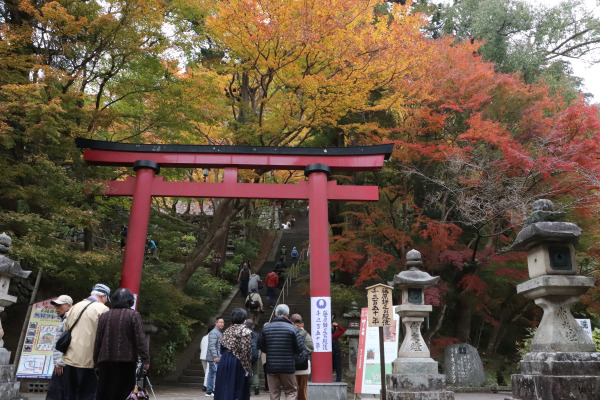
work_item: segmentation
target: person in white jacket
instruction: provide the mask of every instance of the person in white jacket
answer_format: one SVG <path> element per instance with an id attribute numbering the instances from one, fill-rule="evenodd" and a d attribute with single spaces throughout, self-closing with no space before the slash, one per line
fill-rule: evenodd
<path id="1" fill-rule="evenodd" d="M 64 381 L 63 368 L 65 365 L 62 361 L 63 353 L 55 349 L 53 351 L 53 358 L 54 368 L 51 379 L 46 398 L 46 400 L 62 400 L 64 397 Z M 62 295 L 50 302 L 54 307 L 58 316 L 62 321 L 58 327 L 55 335 L 56 341 L 65 330 L 65 323 L 68 313 L 72 306 L 73 302 L 72 298 L 67 295 Z"/>
<path id="2" fill-rule="evenodd" d="M 208 334 L 202 338 L 200 346 L 200 358 L 205 374 L 203 382 L 204 382 L 203 389 L 203 391 L 206 391 L 206 384 L 208 376 L 208 367 L 207 363 L 206 358 L 208 347 L 208 341 L 209 337 Z"/>

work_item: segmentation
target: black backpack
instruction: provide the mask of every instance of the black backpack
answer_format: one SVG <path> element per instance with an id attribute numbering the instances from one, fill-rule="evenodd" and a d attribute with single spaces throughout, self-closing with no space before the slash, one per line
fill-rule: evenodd
<path id="1" fill-rule="evenodd" d="M 295 368 L 297 371 L 306 370 L 308 369 L 309 352 L 306 348 L 299 354 L 294 356 L 295 358 Z M 305 330 L 303 335 L 302 332 L 299 333 L 305 343 L 307 333 Z"/>
<path id="2" fill-rule="evenodd" d="M 254 310 L 258 309 L 260 306 L 259 302 L 255 300 L 254 299 L 251 293 L 247 298 L 245 303 L 245 307 L 249 309 Z"/>

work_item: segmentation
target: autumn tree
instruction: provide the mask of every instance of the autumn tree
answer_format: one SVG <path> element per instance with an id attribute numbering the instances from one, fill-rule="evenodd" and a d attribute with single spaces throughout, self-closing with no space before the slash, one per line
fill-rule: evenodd
<path id="1" fill-rule="evenodd" d="M 315 2 L 295 1 L 289 2 L 236 0 L 216 3 L 213 16 L 206 19 L 206 33 L 210 38 L 211 54 L 224 54 L 219 63 L 206 61 L 202 63 L 227 79 L 225 92 L 230 112 L 227 124 L 209 132 L 208 127 L 199 127 L 198 133 L 208 140 L 222 139 L 227 143 L 278 146 L 294 146 L 318 143 L 323 131 L 339 125 L 342 117 L 350 113 L 388 107 L 392 104 L 401 104 L 405 99 L 400 96 L 385 97 L 376 102 L 372 97 L 373 91 L 382 90 L 392 81 L 419 69 L 428 54 L 419 29 L 425 22 L 420 14 L 411 14 L 406 6 L 394 6 L 391 11 L 394 18 L 377 18 L 375 10 L 381 1 L 332 1 L 324 8 Z M 211 250 L 210 243 L 197 250 L 177 279 L 180 287 L 202 263 Z M 224 201 L 216 212 L 223 216 L 222 221 L 228 221 L 244 207 L 238 200 Z M 213 232 L 220 231 L 217 225 Z"/>
<path id="2" fill-rule="evenodd" d="M 464 0 L 441 6 L 434 12 L 439 22 L 438 27 L 444 33 L 454 35 L 457 41 L 484 41 L 479 50 L 486 60 L 494 62 L 500 72 L 521 72 L 530 84 L 542 78 L 565 90 L 580 89 L 580 79 L 573 77 L 568 60 L 578 59 L 590 62 L 597 62 L 600 39 L 600 23 L 594 15 L 594 11 L 582 0 L 565 1 L 553 6 L 542 4 L 535 5 L 530 2 L 518 0 L 488 1 Z"/>
<path id="3" fill-rule="evenodd" d="M 413 97 L 414 107 L 390 111 L 397 121 L 395 128 L 371 130 L 396 141 L 394 159 L 373 181 L 382 187 L 380 204 L 347 212 L 347 230 L 343 236 L 334 238 L 334 260 L 336 267 L 357 274 L 359 283 L 391 275 L 388 270 L 398 270 L 403 253 L 413 246 L 423 252 L 432 274 L 441 274 L 450 287 L 445 303 L 455 304 L 448 312 L 454 316 L 453 335 L 461 341 L 473 341 L 472 321 L 475 316 L 488 326 L 490 352 L 497 351 L 505 325 L 524 315 L 521 298 L 508 296 L 500 284 L 514 285 L 514 279 L 524 279 L 523 262 L 511 262 L 515 255 L 505 253 L 530 203 L 537 198 L 550 197 L 586 215 L 597 213 L 597 155 L 598 123 L 597 109 L 581 100 L 569 104 L 558 96 L 551 96 L 546 85 L 526 85 L 519 77 L 495 72 L 493 64 L 483 62 L 477 54 L 477 43 L 465 42 L 449 47 L 449 39 L 433 41 L 427 72 L 421 80 L 397 81 L 392 86 L 394 91 L 410 90 L 421 95 Z"/>

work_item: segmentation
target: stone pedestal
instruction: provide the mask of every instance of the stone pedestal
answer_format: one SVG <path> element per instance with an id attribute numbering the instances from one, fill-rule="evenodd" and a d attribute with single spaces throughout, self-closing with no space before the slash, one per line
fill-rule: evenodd
<path id="1" fill-rule="evenodd" d="M 595 352 L 596 348 L 593 342 L 576 321 L 570 311 L 570 305 L 579 302 L 579 296 L 585 293 L 590 288 L 594 286 L 594 282 L 592 278 L 582 276 L 548 275 L 543 275 L 517 285 L 517 293 L 522 294 L 531 299 L 543 309 L 544 313 L 531 344 L 531 352 Z"/>
<path id="2" fill-rule="evenodd" d="M 308 382 L 307 389 L 307 394 L 308 400 L 347 400 L 347 383 L 343 382 L 323 383 L 318 383 Z"/>
<path id="3" fill-rule="evenodd" d="M 446 390 L 446 379 L 444 375 L 438 373 L 438 363 L 430 358 L 397 358 L 393 363 L 393 373 L 386 375 L 387 400 L 454 400 L 454 393 Z"/>
<path id="4" fill-rule="evenodd" d="M 521 374 L 512 375 L 513 399 L 526 400 L 562 400 L 566 399 L 587 400 L 596 400 L 600 398 L 600 353 L 578 352 L 536 352 L 526 354 L 521 362 Z"/>

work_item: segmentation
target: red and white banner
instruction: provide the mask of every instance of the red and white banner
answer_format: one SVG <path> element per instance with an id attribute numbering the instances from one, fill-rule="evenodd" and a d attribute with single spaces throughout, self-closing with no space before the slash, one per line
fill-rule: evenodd
<path id="1" fill-rule="evenodd" d="M 368 308 L 362 308 L 361 313 L 360 332 L 357 356 L 357 365 L 355 381 L 355 393 L 376 394 L 380 394 L 382 378 L 381 374 L 379 350 L 379 327 L 368 327 Z M 391 374 L 392 370 L 392 362 L 397 358 L 398 348 L 399 317 L 394 306 L 394 325 L 383 328 L 384 336 L 384 348 L 385 366 L 386 374 Z"/>

